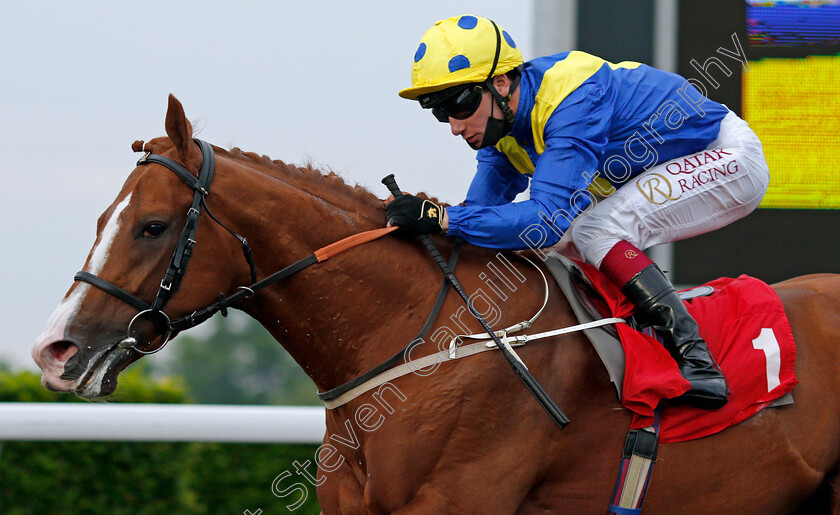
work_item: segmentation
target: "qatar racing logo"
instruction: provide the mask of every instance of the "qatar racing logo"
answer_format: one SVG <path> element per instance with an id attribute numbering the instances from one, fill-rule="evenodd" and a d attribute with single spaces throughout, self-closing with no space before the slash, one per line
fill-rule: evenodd
<path id="1" fill-rule="evenodd" d="M 726 177 L 738 174 L 739 166 L 737 160 L 727 156 L 733 156 L 730 152 L 720 149 L 714 149 L 671 161 L 661 167 L 641 175 L 636 182 L 636 186 L 648 202 L 658 205 L 681 198 L 685 193 L 718 181 L 726 182 Z M 708 186 L 700 189 L 709 189 L 714 186 Z M 659 173 L 663 171 L 668 173 Z"/>
<path id="2" fill-rule="evenodd" d="M 726 158 L 723 156 L 732 156 L 732 154 L 721 149 L 713 149 L 702 152 L 677 160 L 672 161 L 665 166 L 665 170 L 672 175 L 688 174 L 692 174 L 699 168 L 711 163 L 715 163 Z"/>
<path id="3" fill-rule="evenodd" d="M 724 179 L 728 176 L 735 175 L 739 170 L 738 162 L 734 159 L 724 163 L 717 163 L 713 166 L 704 168 L 694 173 L 689 177 L 678 179 L 677 181 L 681 194 L 687 191 L 690 191 L 698 187 Z"/>
<path id="4" fill-rule="evenodd" d="M 660 173 L 652 172 L 648 172 L 640 177 L 636 182 L 636 187 L 649 202 L 656 205 L 664 204 L 666 202 L 679 199 L 681 195 L 674 196 L 673 187 L 668 178 Z"/>

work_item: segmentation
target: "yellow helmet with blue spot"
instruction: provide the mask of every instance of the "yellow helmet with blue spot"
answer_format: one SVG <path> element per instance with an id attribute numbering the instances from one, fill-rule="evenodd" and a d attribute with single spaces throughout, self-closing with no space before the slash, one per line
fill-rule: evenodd
<path id="1" fill-rule="evenodd" d="M 510 35 L 489 19 L 472 15 L 462 15 L 438 21 L 434 26 L 425 33 L 415 54 L 411 74 L 412 86 L 398 92 L 401 97 L 413 100 L 424 94 L 440 91 L 457 85 L 471 83 L 481 83 L 493 76 L 505 73 L 523 64 L 523 57 Z"/>

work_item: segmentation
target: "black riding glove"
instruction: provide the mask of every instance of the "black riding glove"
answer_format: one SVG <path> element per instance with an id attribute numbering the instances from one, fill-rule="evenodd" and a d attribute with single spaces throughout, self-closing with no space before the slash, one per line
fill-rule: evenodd
<path id="1" fill-rule="evenodd" d="M 444 232 L 441 223 L 443 215 L 443 208 L 430 200 L 425 200 L 413 195 L 405 194 L 387 204 L 386 211 L 387 220 L 393 225 L 405 229 L 411 230 L 420 234 L 436 234 Z"/>

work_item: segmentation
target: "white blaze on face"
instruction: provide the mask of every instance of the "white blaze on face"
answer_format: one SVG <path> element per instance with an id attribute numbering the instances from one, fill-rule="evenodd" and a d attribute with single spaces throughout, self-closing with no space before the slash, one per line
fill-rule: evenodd
<path id="1" fill-rule="evenodd" d="M 120 227 L 120 223 L 119 218 L 121 214 L 129 204 L 131 199 L 132 194 L 131 193 L 123 200 L 117 206 L 103 229 L 100 240 L 93 251 L 86 271 L 97 276 L 100 273 L 108 257 L 111 246 Z"/>
<path id="2" fill-rule="evenodd" d="M 82 301 L 90 286 L 86 283 L 79 283 L 69 296 L 62 301 L 49 319 L 47 326 L 40 336 L 36 339 L 32 352 L 33 357 L 40 367 L 44 370 L 48 356 L 44 356 L 44 349 L 52 343 L 63 340 L 66 327 L 78 311 Z M 99 241 L 93 249 L 86 271 L 95 275 L 99 274 L 107 261 L 114 240 L 120 228 L 120 216 L 129 204 L 132 195 L 130 194 L 116 206 L 100 235 Z M 58 375 L 64 372 L 58 371 Z"/>

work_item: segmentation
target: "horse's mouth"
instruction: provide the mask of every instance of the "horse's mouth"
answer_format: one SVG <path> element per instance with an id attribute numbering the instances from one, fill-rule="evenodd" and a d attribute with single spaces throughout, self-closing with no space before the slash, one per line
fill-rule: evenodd
<path id="1" fill-rule="evenodd" d="M 115 344 L 104 349 L 96 356 L 91 359 L 90 364 L 81 374 L 73 391 L 79 396 L 88 399 L 108 396 L 114 392 L 117 386 L 119 374 L 131 363 L 142 356 L 129 348 L 122 348 Z"/>

